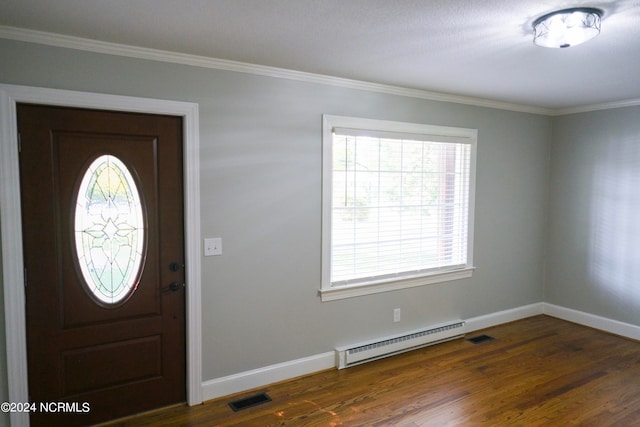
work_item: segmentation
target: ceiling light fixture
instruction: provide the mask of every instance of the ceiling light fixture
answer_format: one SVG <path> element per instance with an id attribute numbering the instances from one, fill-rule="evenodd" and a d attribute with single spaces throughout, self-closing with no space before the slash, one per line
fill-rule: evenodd
<path id="1" fill-rule="evenodd" d="M 539 46 L 554 48 L 565 48 L 578 45 L 587 41 L 595 37 L 600 33 L 602 12 L 600 9 L 592 8 L 571 8 L 553 12 L 540 17 L 533 22 L 534 38 L 534 43 Z"/>

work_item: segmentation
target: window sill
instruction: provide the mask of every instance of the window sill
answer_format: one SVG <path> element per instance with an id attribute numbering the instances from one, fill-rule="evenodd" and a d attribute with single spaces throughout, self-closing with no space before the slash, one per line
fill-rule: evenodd
<path id="1" fill-rule="evenodd" d="M 363 283 L 359 284 L 320 289 L 319 293 L 322 302 L 348 298 L 403 289 L 468 278 L 472 277 L 475 267 L 467 267 L 462 269 L 451 271 L 431 274 L 391 281 Z"/>

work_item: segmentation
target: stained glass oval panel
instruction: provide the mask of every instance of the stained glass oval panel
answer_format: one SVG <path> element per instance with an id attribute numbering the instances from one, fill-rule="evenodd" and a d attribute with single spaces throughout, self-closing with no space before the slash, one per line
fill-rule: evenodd
<path id="1" fill-rule="evenodd" d="M 91 294 L 101 302 L 109 304 L 115 304 L 124 300 L 135 290 L 143 259 L 145 230 L 144 218 L 140 195 L 131 173 L 121 160 L 112 155 L 102 155 L 92 162 L 84 174 L 79 187 L 75 209 L 75 243 L 79 266 L 86 285 Z"/>

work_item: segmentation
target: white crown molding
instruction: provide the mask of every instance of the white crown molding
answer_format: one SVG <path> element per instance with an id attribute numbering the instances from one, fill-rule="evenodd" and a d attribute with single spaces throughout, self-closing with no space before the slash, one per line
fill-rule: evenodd
<path id="1" fill-rule="evenodd" d="M 270 77 L 301 81 L 380 93 L 437 101 L 543 115 L 552 115 L 554 110 L 545 108 L 516 104 L 500 101 L 442 93 L 330 76 L 261 65 L 250 64 L 241 62 L 155 49 L 132 46 L 46 32 L 0 25 L 0 38 L 93 52 L 164 62 L 214 69 L 252 74 Z"/>
<path id="2" fill-rule="evenodd" d="M 597 111 L 621 108 L 628 107 L 640 106 L 640 99 L 630 99 L 624 100 L 590 105 L 567 108 L 560 109 L 556 109 L 552 111 L 551 115 L 556 116 L 560 116 L 574 114 Z"/>
<path id="3" fill-rule="evenodd" d="M 640 105 L 640 99 L 633 99 L 558 109 L 538 107 L 480 98 L 442 93 L 344 78 L 234 61 L 162 50 L 132 46 L 21 28 L 0 25 L 0 38 L 113 55 L 186 65 L 272 77 L 347 88 L 435 101 L 445 102 L 550 116 L 558 116 L 603 110 L 621 108 Z"/>

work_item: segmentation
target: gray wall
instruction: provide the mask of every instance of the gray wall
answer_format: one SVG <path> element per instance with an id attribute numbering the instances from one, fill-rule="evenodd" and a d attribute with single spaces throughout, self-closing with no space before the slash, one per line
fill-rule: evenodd
<path id="1" fill-rule="evenodd" d="M 120 57 L 0 40 L 0 82 L 194 102 L 200 104 L 202 236 L 223 237 L 223 256 L 203 258 L 203 381 L 333 350 L 336 346 L 457 318 L 463 319 L 542 301 L 549 159 L 552 119 L 543 116 L 410 98 L 303 82 Z M 475 230 L 475 272 L 473 278 L 398 291 L 322 303 L 316 293 L 320 286 L 321 188 L 321 117 L 322 113 L 479 129 Z M 392 323 L 392 309 L 402 308 L 402 322 Z"/>
<path id="2" fill-rule="evenodd" d="M 640 211 L 640 106 L 557 117 L 554 122 L 551 154 L 550 213 L 548 264 L 544 301 L 636 325 L 640 325 Z"/>
<path id="3" fill-rule="evenodd" d="M 0 403 L 8 400 L 7 368 L 6 359 L 6 344 L 4 309 L 4 292 L 0 292 Z M 0 412 L 0 426 L 7 425 L 9 424 L 9 414 Z M 1 258 L 0 259 L 0 286 L 3 282 L 3 272 Z M 2 254 L 2 250 L 1 239 L 0 240 L 0 254 Z M 0 219 L 1 217 L 1 211 L 0 213 Z"/>

